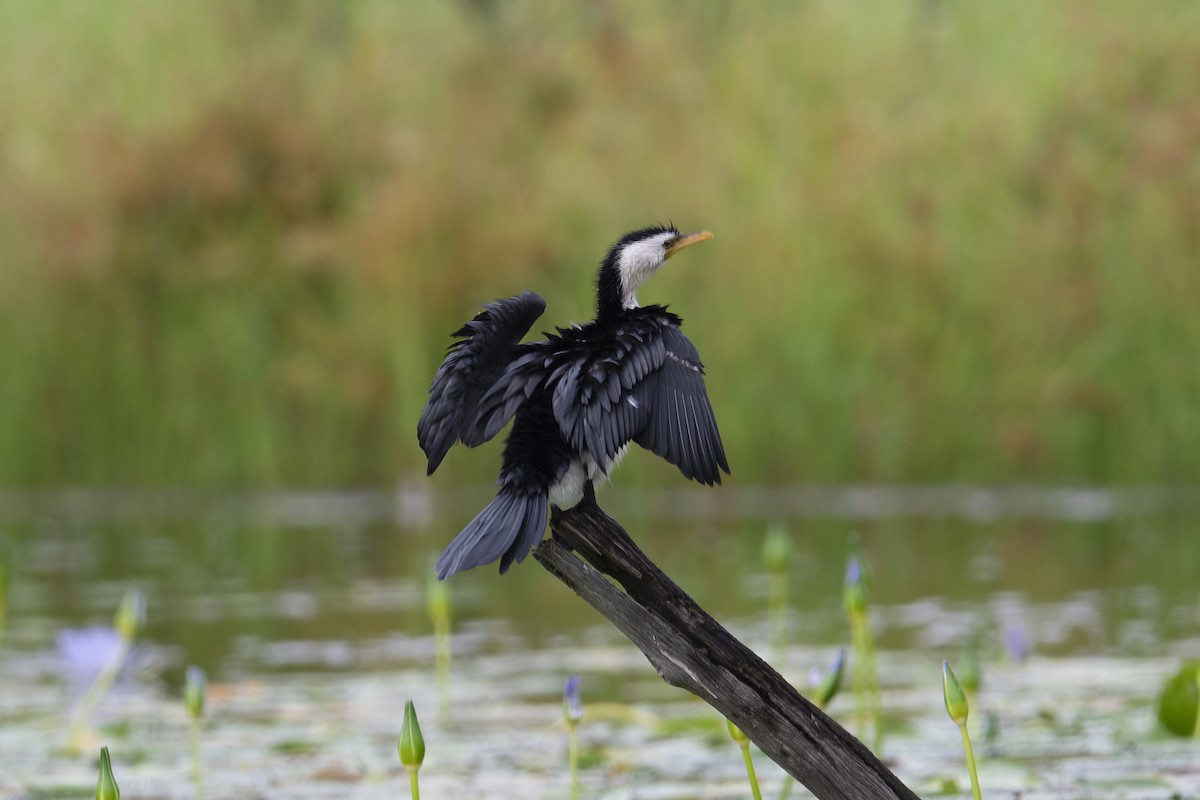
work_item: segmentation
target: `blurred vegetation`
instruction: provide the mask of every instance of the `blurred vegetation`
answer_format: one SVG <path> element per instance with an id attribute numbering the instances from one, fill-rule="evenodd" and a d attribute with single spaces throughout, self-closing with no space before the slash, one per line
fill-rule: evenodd
<path id="1" fill-rule="evenodd" d="M 590 317 L 593 263 L 622 231 L 669 217 L 683 228 L 712 228 L 717 238 L 674 262 L 643 291 L 643 302 L 671 302 L 708 363 L 711 392 L 738 481 L 1193 481 L 1200 477 L 1200 34 L 1200 4 L 1166 2 L 1148 10 L 1120 0 L 1057 3 L 611 2 L 578 3 L 164 2 L 41 0 L 0 9 L 0 484 L 320 485 L 388 482 L 422 468 L 413 427 L 449 333 L 488 299 L 534 288 L 551 302 L 543 327 Z M 492 480 L 498 460 L 490 455 L 451 455 L 444 470 L 465 480 Z M 679 481 L 649 457 L 628 459 L 634 479 Z"/>

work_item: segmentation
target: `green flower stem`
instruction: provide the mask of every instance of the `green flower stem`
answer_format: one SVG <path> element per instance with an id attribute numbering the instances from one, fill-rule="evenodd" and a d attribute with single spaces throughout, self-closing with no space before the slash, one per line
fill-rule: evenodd
<path id="1" fill-rule="evenodd" d="M 788 613 L 788 569 L 791 559 L 791 542 L 787 529 L 779 524 L 773 524 L 768 527 L 762 546 L 762 558 L 768 582 L 768 609 L 771 632 L 771 648 L 773 661 L 780 661 L 785 653 Z"/>
<path id="2" fill-rule="evenodd" d="M 762 795 L 757 779 L 750 752 L 750 741 L 748 736 L 729 719 L 726 719 L 727 729 L 731 738 L 741 749 L 754 799 L 761 800 Z"/>
<path id="3" fill-rule="evenodd" d="M 419 769 L 415 767 L 406 767 L 410 777 L 410 786 L 411 800 L 419 800 L 420 796 L 418 778 Z"/>
<path id="4" fill-rule="evenodd" d="M 871 731 L 871 749 L 878 754 L 882 742 L 881 727 L 879 718 L 880 708 L 880 694 L 873 639 L 866 612 L 855 612 L 851 615 L 853 649 L 855 654 L 854 665 L 855 677 L 854 686 L 856 723 L 860 737 L 866 740 L 869 728 Z"/>
<path id="5" fill-rule="evenodd" d="M 447 619 L 444 624 L 439 624 L 435 630 L 435 665 L 438 700 L 438 719 L 445 725 L 449 719 L 450 706 L 451 647 L 450 630 L 449 622 Z"/>
<path id="6" fill-rule="evenodd" d="M 873 728 L 872 749 L 876 754 L 881 752 L 882 742 L 881 696 L 873 635 L 868 622 L 864 614 L 865 652 L 867 663 L 866 669 L 869 680 L 869 704 Z"/>
<path id="7" fill-rule="evenodd" d="M 80 749 L 92 714 L 96 706 L 109 690 L 120 672 L 128 656 L 133 641 L 129 638 L 121 636 L 117 647 L 106 664 L 96 678 L 78 707 L 69 728 L 68 750 L 77 753 Z"/>
<path id="8" fill-rule="evenodd" d="M 204 795 L 200 751 L 200 721 L 198 717 L 191 717 L 190 738 L 193 778 L 197 800 L 203 800 Z"/>
<path id="9" fill-rule="evenodd" d="M 569 721 L 567 725 L 568 729 L 568 753 L 570 780 L 570 795 L 573 800 L 578 800 L 580 796 L 580 787 L 578 769 L 579 755 L 578 722 Z"/>
<path id="10" fill-rule="evenodd" d="M 854 673 L 854 699 L 856 728 L 860 737 L 865 737 L 868 721 L 866 696 L 867 688 L 867 681 L 865 673 L 866 662 L 863 651 L 864 647 L 862 628 L 860 621 L 861 615 L 852 613 L 851 618 Z"/>
<path id="11" fill-rule="evenodd" d="M 982 800 L 980 784 L 978 779 L 976 763 L 965 720 L 961 722 L 957 723 L 963 740 L 965 755 L 969 771 L 971 781 L 974 800 Z"/>
<path id="12" fill-rule="evenodd" d="M 770 621 L 772 657 L 774 661 L 781 662 L 785 651 L 787 631 L 788 601 L 787 578 L 784 573 L 770 572 L 768 576 L 768 616 Z"/>
<path id="13" fill-rule="evenodd" d="M 432 579 L 427 588 L 427 606 L 433 628 L 435 643 L 435 669 L 438 699 L 437 710 L 438 718 L 444 725 L 448 723 L 450 708 L 450 685 L 452 650 L 451 645 L 451 604 L 448 585 L 444 582 Z"/>
<path id="14" fill-rule="evenodd" d="M 751 755 L 749 741 L 739 741 L 738 744 L 741 749 L 747 772 L 749 782 L 751 787 L 754 800 L 762 800 L 762 794 L 757 780 L 756 773 Z"/>

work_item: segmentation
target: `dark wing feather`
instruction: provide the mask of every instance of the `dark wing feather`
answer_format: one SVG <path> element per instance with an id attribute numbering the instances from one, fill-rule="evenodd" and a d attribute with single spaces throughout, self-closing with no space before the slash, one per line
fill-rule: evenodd
<path id="1" fill-rule="evenodd" d="M 459 440 L 471 446 L 481 443 L 498 431 L 512 414 L 514 407 L 495 429 L 480 439 L 484 427 L 479 424 L 480 400 L 522 355 L 524 349 L 519 343 L 545 308 L 545 301 L 536 293 L 526 292 L 519 296 L 490 303 L 473 319 L 453 334 L 460 339 L 451 344 L 448 354 L 434 376 L 427 403 L 417 425 L 418 441 L 428 458 L 428 473 L 434 472 L 452 445 Z"/>
<path id="2" fill-rule="evenodd" d="M 522 351 L 494 381 L 488 390 L 480 397 L 473 414 L 464 427 L 461 441 L 472 447 L 489 440 L 499 432 L 520 407 L 544 381 L 548 369 L 545 343 L 537 342 L 522 346 Z"/>
<path id="3" fill-rule="evenodd" d="M 554 351 L 542 365 L 554 390 L 552 401 L 553 413 L 565 438 L 578 453 L 585 450 L 597 461 L 606 465 L 631 440 L 674 463 L 686 477 L 710 485 L 720 482 L 720 470 L 729 471 L 714 415 L 705 390 L 702 366 L 696 349 L 678 328 L 678 318 L 659 309 L 646 309 L 598 344 L 581 331 L 577 337 L 568 330 L 545 345 Z"/>
<path id="4" fill-rule="evenodd" d="M 728 474 L 729 469 L 713 411 L 707 395 L 703 378 L 703 367 L 695 347 L 677 327 L 669 326 L 662 329 L 662 342 L 665 352 L 661 367 L 640 383 L 635 392 L 648 410 L 646 424 L 634 437 L 634 441 L 677 466 L 685 477 L 710 485 L 720 483 L 720 470 Z"/>
<path id="5" fill-rule="evenodd" d="M 556 367 L 550 374 L 550 382 L 555 386 L 552 402 L 554 414 L 563 435 L 577 452 L 587 451 L 600 464 L 611 462 L 623 446 L 632 440 L 645 425 L 648 410 L 638 397 L 640 384 L 664 362 L 665 354 L 660 337 L 653 332 L 650 320 L 636 320 L 598 345 L 580 340 L 558 339 L 559 347 L 555 354 Z"/>

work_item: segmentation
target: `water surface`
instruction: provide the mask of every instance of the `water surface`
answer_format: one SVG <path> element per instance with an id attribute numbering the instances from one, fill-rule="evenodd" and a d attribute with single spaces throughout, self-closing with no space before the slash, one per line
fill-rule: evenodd
<path id="1" fill-rule="evenodd" d="M 404 700 L 415 699 L 430 749 L 423 775 L 427 796 L 562 797 L 565 791 L 565 732 L 560 726 L 562 682 L 573 673 L 583 677 L 586 797 L 747 797 L 740 760 L 712 709 L 661 682 L 637 650 L 531 559 L 502 577 L 487 568 L 452 578 L 454 661 L 447 714 L 441 716 L 425 590 L 431 560 L 488 495 L 483 489 L 450 496 L 381 492 L 206 496 L 184 493 L 28 493 L 6 497 L 3 525 L 14 556 L 15 576 L 0 667 L 7 689 L 0 694 L 0 794 L 19 798 L 94 786 L 94 765 L 62 751 L 68 715 L 82 688 L 55 648 L 61 630 L 107 623 L 125 590 L 136 585 L 148 594 L 148 623 L 133 664 L 98 712 L 96 746 L 108 743 L 126 796 L 190 797 L 186 719 L 178 700 L 185 665 L 202 665 L 213 684 L 203 750 L 211 796 L 395 797 L 407 787 L 394 752 Z M 746 490 L 715 502 L 705 493 L 605 493 L 601 498 L 656 561 L 703 605 L 802 687 L 810 666 L 827 663 L 850 639 L 840 598 L 849 534 L 856 530 L 870 565 L 886 728 L 882 755 L 922 795 L 966 790 L 957 731 L 945 716 L 940 694 L 940 660 L 960 661 L 967 641 L 978 642 L 985 680 L 972 708 L 986 794 L 1021 791 L 1025 797 L 1159 797 L 1200 795 L 1200 749 L 1162 735 L 1152 717 L 1158 686 L 1184 656 L 1200 654 L 1200 563 L 1191 516 L 1173 493 L 858 489 Z M 769 519 L 785 520 L 793 538 L 786 651 L 773 652 L 760 552 Z M 1003 643 L 1016 632 L 1028 643 L 1029 660 L 1015 662 Z M 854 731 L 853 701 L 843 694 L 830 712 Z M 769 793 L 777 792 L 783 775 L 764 759 L 758 768 Z"/>

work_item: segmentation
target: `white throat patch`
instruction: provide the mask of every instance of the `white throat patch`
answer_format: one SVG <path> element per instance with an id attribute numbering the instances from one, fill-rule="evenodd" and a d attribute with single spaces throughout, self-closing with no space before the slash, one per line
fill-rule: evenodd
<path id="1" fill-rule="evenodd" d="M 617 264 L 622 286 L 622 303 L 624 308 L 629 309 L 638 307 L 636 292 L 639 286 L 661 266 L 665 259 L 664 244 L 679 235 L 671 232 L 666 232 L 626 245 L 622 250 Z"/>

